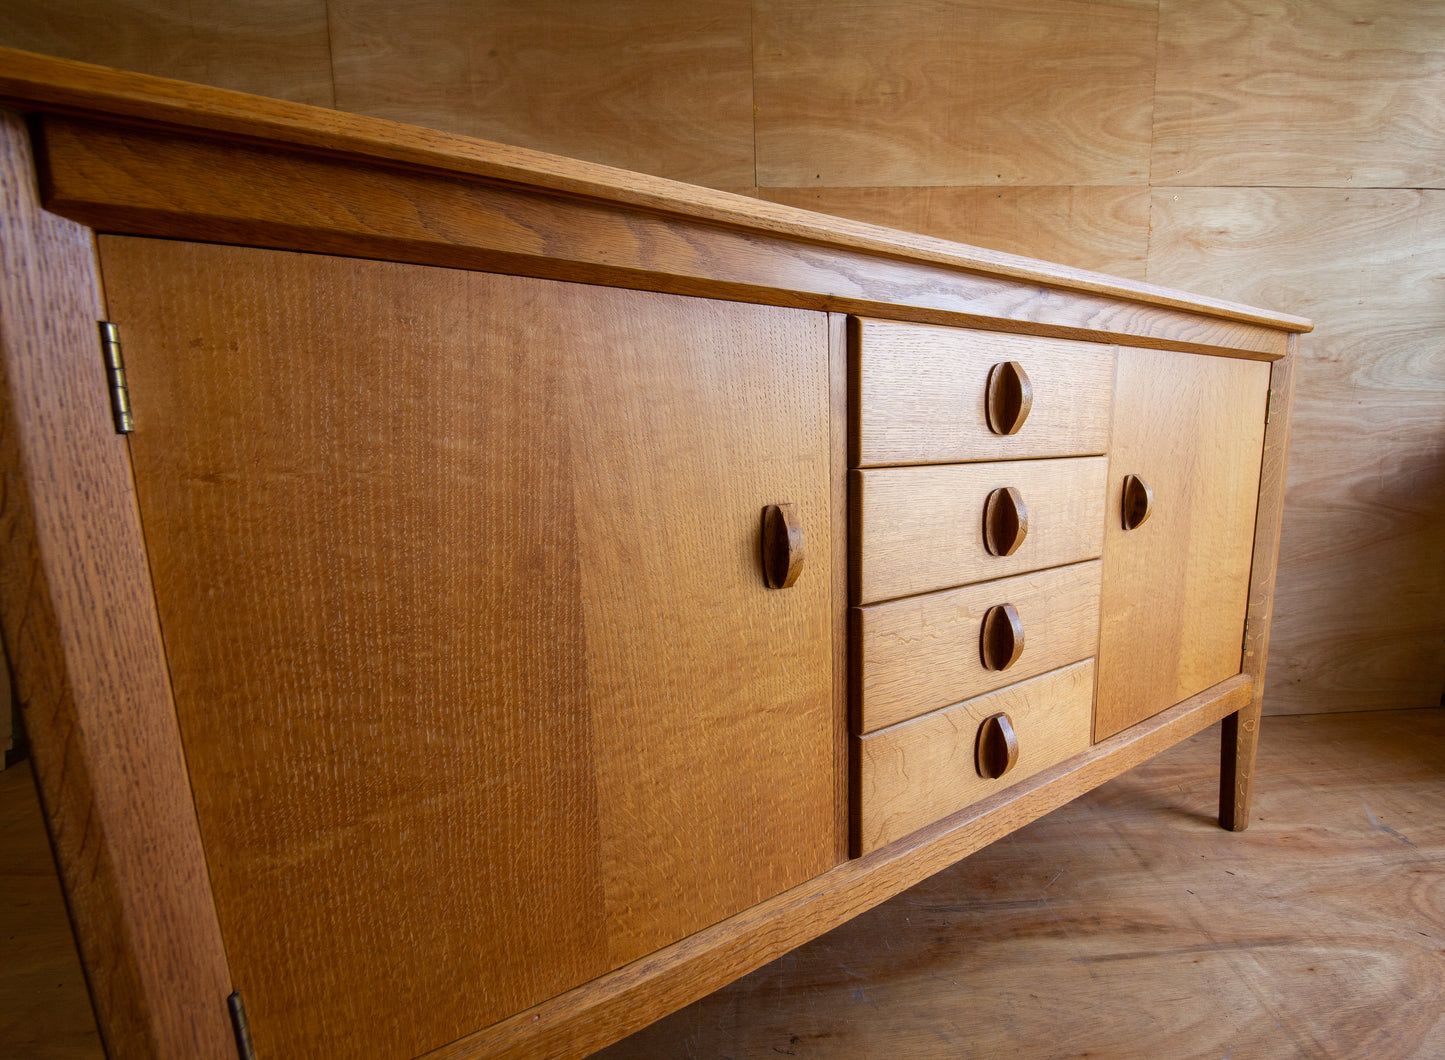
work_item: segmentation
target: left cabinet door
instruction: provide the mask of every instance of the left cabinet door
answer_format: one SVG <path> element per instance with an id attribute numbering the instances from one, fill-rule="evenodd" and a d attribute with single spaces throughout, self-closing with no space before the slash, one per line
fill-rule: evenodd
<path id="1" fill-rule="evenodd" d="M 100 250 L 110 315 L 120 326 L 136 418 L 131 453 L 183 742 L 233 981 L 245 1000 L 259 1056 L 416 1056 L 655 950 L 822 872 L 840 860 L 833 671 L 828 343 L 823 314 L 410 265 L 106 236 Z M 759 561 L 762 511 L 790 502 L 803 522 L 806 563 L 790 589 L 768 590 Z"/>

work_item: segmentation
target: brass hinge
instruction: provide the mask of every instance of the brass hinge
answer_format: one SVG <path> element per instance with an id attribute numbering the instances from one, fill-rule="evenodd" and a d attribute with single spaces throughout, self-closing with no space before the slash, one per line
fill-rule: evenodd
<path id="1" fill-rule="evenodd" d="M 243 1000 L 238 990 L 229 995 L 227 1002 L 238 1052 L 239 1060 L 255 1060 L 255 1054 Z"/>
<path id="2" fill-rule="evenodd" d="M 1265 422 L 1266 426 L 1270 423 L 1270 419 L 1272 411 L 1272 388 L 1267 390 L 1266 413 L 1266 417 Z"/>
<path id="3" fill-rule="evenodd" d="M 1249 620 L 1246 618 L 1243 629 L 1241 649 L 1243 653 L 1247 654 L 1248 649 L 1250 626 Z"/>
<path id="4" fill-rule="evenodd" d="M 117 433 L 126 434 L 133 432 L 133 418 L 118 330 L 115 324 L 102 321 L 99 325 L 103 357 L 105 363 L 113 417 Z"/>

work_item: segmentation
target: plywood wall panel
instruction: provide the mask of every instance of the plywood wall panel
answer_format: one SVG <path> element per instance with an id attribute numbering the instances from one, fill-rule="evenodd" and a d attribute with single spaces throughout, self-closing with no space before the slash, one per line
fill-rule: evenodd
<path id="1" fill-rule="evenodd" d="M 577 157 L 710 186 L 753 184 L 752 76 L 749 2 L 720 0 L 704 6 L 661 0 L 617 0 L 604 4 L 573 0 L 425 0 L 404 4 L 367 0 L 330 0 L 337 108 Z"/>
<path id="2" fill-rule="evenodd" d="M 1445 547 L 1445 306 L 1440 277 L 1445 274 L 1445 193 L 1440 190 L 1181 189 L 1155 191 L 1149 280 L 1313 316 L 1318 329 L 1302 341 L 1265 710 L 1283 713 L 1436 705 L 1445 681 Z"/>
<path id="3" fill-rule="evenodd" d="M 0 43 L 127 68 L 370 113 L 598 160 L 997 249 L 1239 297 L 1316 316 L 1321 332 L 1306 339 L 1300 372 L 1300 447 L 1308 454 L 1312 435 L 1351 454 L 1341 462 L 1296 454 L 1280 591 L 1286 602 L 1314 577 L 1354 590 L 1334 617 L 1287 616 L 1278 635 L 1270 708 L 1295 681 L 1340 703 L 1384 672 L 1412 703 L 1422 694 L 1418 679 L 1439 655 L 1423 628 L 1402 639 L 1392 634 L 1417 608 L 1420 495 L 1345 521 L 1372 544 L 1331 546 L 1329 565 L 1317 550 L 1347 524 L 1325 498 L 1338 493 L 1353 512 L 1367 465 L 1392 482 L 1428 474 L 1431 396 L 1411 382 L 1439 369 L 1418 363 L 1433 312 L 1426 287 L 1403 288 L 1381 254 L 1407 272 L 1438 259 L 1438 230 L 1362 198 L 1324 197 L 1367 229 L 1360 243 L 1326 237 L 1333 258 L 1317 254 L 1332 217 L 1303 217 L 1250 242 L 1261 216 L 1243 205 L 1218 237 L 1204 215 L 1184 222 L 1204 186 L 1445 186 L 1445 4 L 1357 0 L 724 0 L 705 9 L 663 1 L 429 0 L 390 6 L 375 0 L 189 0 L 14 0 L 0 6 Z M 1353 618 L 1370 608 L 1389 618 L 1371 652 L 1337 652 Z M 1330 382 L 1348 363 L 1364 382 Z M 1148 247 L 1151 200 L 1160 228 Z M 1289 709 L 1312 709 L 1302 691 Z M 1277 253 L 1295 262 L 1276 274 Z"/>
<path id="4" fill-rule="evenodd" d="M 1445 4 L 1370 0 L 1161 0 L 1159 7 L 1159 58 L 1152 180 L 1155 185 L 1226 186 L 1445 187 Z"/>
<path id="5" fill-rule="evenodd" d="M 118 68 L 322 106 L 333 105 L 326 0 L 246 0 L 245 4 L 220 0 L 6 0 L 0 7 L 0 45 Z"/>
<path id="6" fill-rule="evenodd" d="M 758 184 L 763 186 L 1106 185 L 1146 183 L 1154 86 L 1155 0 L 1019 0 L 754 0 Z"/>
<path id="7" fill-rule="evenodd" d="M 767 187 L 747 192 L 770 201 L 1131 278 L 1145 278 L 1149 225 L 1150 190 L 1143 185 L 1130 186 L 1014 187 L 783 188 Z"/>

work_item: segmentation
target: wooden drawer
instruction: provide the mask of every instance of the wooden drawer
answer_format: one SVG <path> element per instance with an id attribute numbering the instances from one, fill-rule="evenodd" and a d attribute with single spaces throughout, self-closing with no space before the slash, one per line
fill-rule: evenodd
<path id="1" fill-rule="evenodd" d="M 1089 748 L 1095 665 L 1090 659 L 855 739 L 858 779 L 854 842 L 860 856 L 995 793 Z M 975 756 L 979 729 L 984 720 L 1000 711 L 1007 714 L 1017 735 L 1019 751 L 1015 766 L 998 779 L 986 779 L 978 773 Z"/>
<path id="2" fill-rule="evenodd" d="M 1098 558 L 1102 549 L 1107 460 L 1101 456 L 1084 458 L 876 469 L 852 472 L 854 603 L 864 604 Z M 1016 488 L 1028 513 L 1027 534 L 1011 555 L 994 555 L 984 546 L 984 508 L 993 490 Z"/>
<path id="3" fill-rule="evenodd" d="M 1103 454 L 1108 444 L 1114 348 L 1096 343 L 857 318 L 852 321 L 851 348 L 858 388 L 853 429 L 855 467 Z M 1032 403 L 1016 434 L 1000 434 L 990 427 L 986 413 L 986 386 L 994 367 L 1008 362 L 1018 362 L 1030 383 Z"/>
<path id="4" fill-rule="evenodd" d="M 857 699 L 855 732 L 872 732 L 938 708 L 1095 656 L 1098 642 L 1101 563 L 1091 562 L 853 609 Z M 980 648 L 981 628 L 987 611 L 1006 604 L 1014 608 L 1023 632 L 1023 649 L 1014 662 L 1003 670 L 985 668 Z"/>

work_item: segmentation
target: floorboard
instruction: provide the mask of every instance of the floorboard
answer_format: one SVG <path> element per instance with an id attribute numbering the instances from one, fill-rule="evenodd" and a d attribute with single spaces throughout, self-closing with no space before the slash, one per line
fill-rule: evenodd
<path id="1" fill-rule="evenodd" d="M 1246 833 L 1225 833 L 1214 822 L 1217 728 L 1192 739 L 765 968 L 597 1055 L 607 1060 L 694 1057 L 942 1058 L 947 1057 L 1439 1057 L 1445 1046 L 1445 709 L 1267 718 L 1253 818 Z M 0 773 L 0 1055 L 88 1059 L 101 1056 L 27 769 L 22 765 Z"/>
<path id="2" fill-rule="evenodd" d="M 1209 730 L 806 946 L 602 1053 L 607 1060 L 689 1057 L 948 1058 L 959 1057 L 1445 1057 L 1445 710 L 1415 710 L 1265 719 L 1253 820 L 1245 833 L 1224 833 L 1215 823 L 1218 729 Z"/>
<path id="3" fill-rule="evenodd" d="M 41 815 L 28 761 L 19 763 L 0 772 L 0 1056 L 41 1060 L 89 1060 L 104 1057 Z"/>

